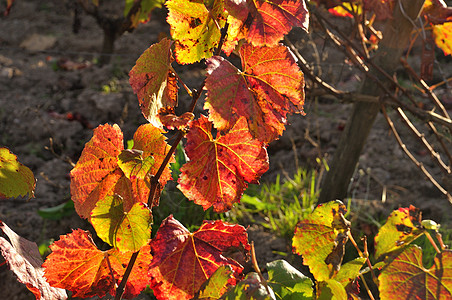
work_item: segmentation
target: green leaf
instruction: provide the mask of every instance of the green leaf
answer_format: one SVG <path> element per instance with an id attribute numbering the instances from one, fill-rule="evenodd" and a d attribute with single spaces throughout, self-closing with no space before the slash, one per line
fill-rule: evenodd
<path id="1" fill-rule="evenodd" d="M 452 250 L 446 250 L 436 256 L 433 266 L 429 269 L 425 268 L 422 263 L 422 249 L 415 245 L 408 245 L 387 267 L 383 269 L 379 277 L 379 285 L 380 297 L 382 300 L 391 299 L 416 299 L 420 300 L 427 299 L 452 299 Z"/>
<path id="2" fill-rule="evenodd" d="M 118 159 L 118 164 L 121 169 L 126 177 L 131 180 L 138 179 L 144 180 L 147 174 L 154 164 L 154 160 L 152 156 L 149 156 L 143 159 L 142 155 L 144 151 L 133 149 L 125 149 L 119 154 Z"/>
<path id="3" fill-rule="evenodd" d="M 318 287 L 318 295 L 317 300 L 342 300 L 347 299 L 347 294 L 345 289 L 341 283 L 335 280 L 330 280 L 319 282 Z"/>
<path id="4" fill-rule="evenodd" d="M 275 294 L 269 286 L 270 293 L 268 293 L 266 288 L 261 281 L 259 276 L 256 272 L 251 272 L 246 275 L 245 279 L 241 281 L 232 289 L 223 296 L 222 299 L 229 300 L 246 300 L 250 299 L 257 300 L 276 300 Z"/>
<path id="5" fill-rule="evenodd" d="M 123 206 L 123 199 L 116 194 L 111 196 L 107 196 L 99 201 L 91 214 L 91 222 L 99 237 L 122 252 L 129 251 L 138 251 L 143 245 L 147 243 L 151 236 L 152 215 L 150 211 L 144 203 L 135 203 L 129 211 L 125 213 Z"/>
<path id="6" fill-rule="evenodd" d="M 375 256 L 378 260 L 384 255 L 404 247 L 423 234 L 424 230 L 420 222 L 420 210 L 410 205 L 410 208 L 400 208 L 392 212 L 387 221 L 380 229 L 375 238 Z"/>
<path id="7" fill-rule="evenodd" d="M 303 256 L 303 264 L 307 265 L 317 281 L 323 281 L 332 278 L 339 269 L 344 252 L 344 246 L 348 239 L 347 234 L 351 223 L 343 217 L 347 210 L 345 206 L 341 202 L 337 200 L 320 205 L 305 219 L 298 223 L 295 232 L 293 240 L 293 248 L 295 253 Z"/>
<path id="8" fill-rule="evenodd" d="M 224 265 L 219 267 L 207 281 L 201 286 L 198 297 L 195 297 L 195 299 L 210 300 L 214 300 L 218 299 L 222 296 L 224 292 L 229 279 L 232 278 L 233 270 L 229 265 Z"/>
<path id="9" fill-rule="evenodd" d="M 6 148 L 0 148 L 0 199 L 11 198 L 15 198 L 21 196 L 28 196 L 28 198 L 33 198 L 36 184 L 36 180 L 31 170 L 19 162 L 16 155 Z"/>
<path id="10" fill-rule="evenodd" d="M 304 275 L 284 260 L 277 260 L 266 264 L 269 277 L 268 284 L 273 290 L 277 299 L 294 300 L 313 299 L 313 284 L 310 278 Z"/>
<path id="11" fill-rule="evenodd" d="M 75 212 L 74 205 L 74 201 L 70 200 L 66 202 L 56 206 L 47 208 L 39 208 L 38 210 L 38 214 L 43 218 L 53 220 L 60 220 L 65 217 L 70 216 Z"/>
<path id="12" fill-rule="evenodd" d="M 341 266 L 341 268 L 337 274 L 334 278 L 334 279 L 342 284 L 344 288 L 346 287 L 358 277 L 360 273 L 360 270 L 367 259 L 360 257 L 348 262 Z"/>

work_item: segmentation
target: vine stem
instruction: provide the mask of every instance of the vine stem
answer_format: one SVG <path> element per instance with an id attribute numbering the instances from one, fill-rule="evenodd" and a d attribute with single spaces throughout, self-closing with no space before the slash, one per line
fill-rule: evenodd
<path id="1" fill-rule="evenodd" d="M 271 295 L 271 293 L 265 278 L 263 276 L 258 265 L 258 264 L 255 253 L 254 241 L 251 241 L 251 258 L 253 266 L 253 267 L 259 276 L 261 281 L 265 287 L 268 294 L 269 295 Z"/>
<path id="2" fill-rule="evenodd" d="M 367 238 L 368 237 L 364 236 L 364 253 L 360 250 L 349 229 L 347 233 L 347 234 L 350 240 L 356 249 L 357 249 L 359 256 L 366 259 L 366 262 L 371 272 L 372 280 L 373 278 L 374 283 L 378 285 L 378 280 L 374 272 L 373 267 L 369 259 L 369 257 L 367 247 Z"/>
<path id="3" fill-rule="evenodd" d="M 185 132 L 180 129 L 170 149 L 166 155 L 156 174 L 150 178 L 150 191 L 148 199 L 148 206 L 152 209 L 153 200 L 154 200 L 156 191 L 160 184 L 159 179 L 169 162 L 178 145 L 182 139 L 185 135 Z M 130 259 L 125 272 L 121 281 L 116 291 L 114 300 L 121 300 L 125 289 L 126 284 L 130 275 L 137 258 L 139 254 L 139 250 L 133 253 Z M 190 106 L 189 112 L 193 112 L 197 102 L 201 95 L 203 89 L 205 85 L 205 78 L 197 91 L 195 88 L 192 92 L 184 83 L 184 87 L 192 98 L 192 102 Z M 225 27 L 221 30 L 221 34 L 217 49 L 215 51 L 214 55 L 220 55 L 222 46 L 224 42 L 229 25 L 226 21 Z M 180 80 L 180 78 L 171 66 L 171 70 Z"/>
<path id="4" fill-rule="evenodd" d="M 359 276 L 363 283 L 369 296 L 371 300 L 375 300 L 375 298 L 373 296 L 372 292 L 370 290 L 364 277 L 361 273 Z"/>
<path id="5" fill-rule="evenodd" d="M 139 249 L 138 251 L 133 253 L 130 259 L 126 270 L 124 274 L 123 278 L 120 283 L 117 289 L 116 288 L 116 292 L 114 300 L 121 300 L 125 289 L 125 286 L 130 275 L 133 267 L 139 254 Z"/>
<path id="6" fill-rule="evenodd" d="M 437 253 L 440 254 L 441 252 L 442 251 L 438 248 L 437 244 L 436 244 L 428 231 L 425 231 L 425 234 L 432 245 Z"/>

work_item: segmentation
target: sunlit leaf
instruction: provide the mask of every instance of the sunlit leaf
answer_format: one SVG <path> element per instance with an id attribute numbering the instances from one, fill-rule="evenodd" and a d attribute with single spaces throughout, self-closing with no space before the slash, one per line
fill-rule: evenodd
<path id="1" fill-rule="evenodd" d="M 231 24 L 228 33 L 228 40 L 236 40 L 243 37 L 255 46 L 276 46 L 281 39 L 294 27 L 300 27 L 307 30 L 309 22 L 309 14 L 304 0 L 275 0 L 271 1 L 265 0 L 258 0 L 248 1 L 225 0 L 225 6 L 229 14 L 228 22 Z"/>
<path id="2" fill-rule="evenodd" d="M 204 108 L 209 110 L 209 120 L 213 121 L 216 128 L 220 130 L 229 130 L 241 116 L 245 117 L 248 123 L 249 130 L 255 138 L 267 143 L 276 139 L 285 129 L 287 115 L 291 113 L 302 113 L 304 101 L 304 80 L 303 75 L 288 49 L 282 45 L 271 48 L 267 47 L 255 47 L 248 44 L 241 46 L 240 53 L 244 71 L 239 70 L 229 62 L 220 57 L 214 57 L 208 60 L 208 75 L 206 80 L 207 98 Z"/>
<path id="3" fill-rule="evenodd" d="M 318 295 L 316 299 L 319 300 L 341 300 L 348 299 L 346 291 L 342 284 L 335 280 L 330 279 L 330 280 L 323 281 L 319 282 L 318 287 L 317 295 Z"/>
<path id="4" fill-rule="evenodd" d="M 367 259 L 359 257 L 342 265 L 340 270 L 338 272 L 334 278 L 334 280 L 342 284 L 343 287 L 348 289 L 347 287 L 355 281 L 359 275 L 362 267 L 366 260 Z"/>
<path id="5" fill-rule="evenodd" d="M 179 180 L 179 188 L 187 198 L 202 206 L 205 210 L 212 206 L 216 212 L 223 212 L 231 209 L 232 205 L 240 200 L 241 195 L 247 186 L 247 182 L 256 183 L 262 174 L 268 170 L 268 158 L 266 150 L 261 142 L 252 138 L 247 128 L 245 119 L 241 118 L 229 132 L 214 139 L 212 135 L 212 124 L 202 115 L 198 120 L 192 122 L 187 138 L 187 143 L 185 149 L 190 161 L 181 168 L 181 174 Z"/>
<path id="6" fill-rule="evenodd" d="M 148 203 L 149 188 L 146 182 L 146 174 L 152 175 L 156 174 L 170 148 L 165 141 L 164 131 L 149 124 L 141 125 L 134 134 L 134 147 L 130 150 L 124 150 L 122 133 L 117 125 L 101 125 L 94 130 L 93 138 L 86 144 L 81 156 L 75 167 L 71 172 L 71 193 L 77 213 L 84 218 L 88 218 L 99 200 L 117 194 L 123 199 L 124 211 L 129 211 L 136 202 Z M 164 186 L 171 176 L 168 166 L 160 178 L 160 185 Z M 170 162 L 175 161 L 171 157 Z"/>
<path id="7" fill-rule="evenodd" d="M 52 286 L 66 289 L 72 291 L 72 296 L 85 298 L 95 296 L 104 297 L 107 293 L 114 294 L 115 290 L 114 283 L 121 280 L 131 256 L 133 252 L 121 253 L 113 249 L 106 251 L 102 251 L 97 248 L 88 232 L 78 229 L 67 235 L 61 236 L 59 240 L 53 243 L 50 247 L 52 251 L 44 263 L 45 273 L 47 280 Z M 149 281 L 146 271 L 148 263 L 153 257 L 149 254 L 150 250 L 149 245 L 144 245 L 139 254 L 131 276 L 128 281 L 125 291 L 125 298 L 129 299 L 136 296 L 145 288 Z M 111 270 L 108 265 L 108 261 L 110 262 Z"/>
<path id="8" fill-rule="evenodd" d="M 128 213 L 124 211 L 122 199 L 118 194 L 106 197 L 98 202 L 91 214 L 90 220 L 98 235 L 103 240 L 117 249 L 122 252 L 131 251 L 136 252 L 149 241 L 151 234 L 152 215 L 145 203 L 135 203 Z"/>
<path id="9" fill-rule="evenodd" d="M 452 54 L 452 21 L 439 25 L 434 25 L 433 28 L 433 33 L 435 42 L 438 47 L 443 51 L 445 55 L 449 55 Z"/>
<path id="10" fill-rule="evenodd" d="M 344 219 L 343 215 L 346 213 L 346 207 L 339 201 L 333 201 L 319 205 L 308 217 L 297 224 L 293 240 L 293 247 L 295 252 L 303 257 L 303 264 L 308 265 L 310 269 L 317 281 L 323 281 L 331 278 L 338 272 L 344 253 L 344 246 L 348 239 L 346 233 L 349 229 L 350 223 Z"/>
<path id="11" fill-rule="evenodd" d="M 151 286 L 157 299 L 191 299 L 205 281 L 222 265 L 230 265 L 236 274 L 240 272 L 243 267 L 235 261 L 222 255 L 223 250 L 238 249 L 250 250 L 245 229 L 241 226 L 228 224 L 221 221 L 205 221 L 196 232 L 191 233 L 181 224 L 171 216 L 164 220 L 151 244 L 153 259 L 150 266 L 149 274 L 152 278 Z"/>
<path id="12" fill-rule="evenodd" d="M 165 3 L 169 11 L 167 21 L 171 27 L 171 35 L 175 41 L 175 51 L 177 62 L 184 64 L 193 63 L 202 59 L 211 57 L 215 48 L 217 48 L 221 33 L 220 30 L 224 25 L 226 20 L 226 14 L 223 7 L 223 1 L 214 1 L 212 7 L 208 8 L 203 1 L 177 0 L 170 0 Z"/>
<path id="13" fill-rule="evenodd" d="M 48 257 L 43 265 L 47 280 L 52 286 L 66 289 L 73 292 L 72 297 L 89 297 L 97 295 L 102 298 L 113 286 L 113 281 L 106 260 L 107 254 L 97 249 L 88 232 L 78 229 L 67 235 L 61 236 L 59 240 L 53 243 L 50 247 L 52 252 Z"/>
<path id="14" fill-rule="evenodd" d="M 0 236 L 0 253 L 5 259 L 9 268 L 16 276 L 18 281 L 26 285 L 29 290 L 34 294 L 37 300 L 55 299 L 62 300 L 67 299 L 66 291 L 55 287 L 51 287 L 44 277 L 44 271 L 42 267 L 42 260 L 37 245 L 18 235 L 0 220 L 0 233 L 2 232 L 8 237 L 9 241 Z"/>
<path id="15" fill-rule="evenodd" d="M 171 63 L 173 60 L 170 48 L 171 46 L 171 41 L 165 38 L 158 43 L 151 46 L 142 54 L 129 74 L 130 78 L 129 81 L 135 94 L 137 95 L 143 115 L 150 123 L 157 127 L 162 126 L 158 118 L 158 112 L 160 108 L 169 106 L 174 107 L 177 103 L 177 80 L 171 70 Z"/>
<path id="16" fill-rule="evenodd" d="M 232 278 L 233 270 L 229 265 L 223 265 L 218 268 L 213 274 L 202 286 L 199 292 L 199 296 L 196 297 L 196 299 L 205 300 L 216 300 L 220 298 L 224 293 L 229 280 Z"/>
<path id="17" fill-rule="evenodd" d="M 190 112 L 186 112 L 179 116 L 175 115 L 174 108 L 167 107 L 159 110 L 158 116 L 160 120 L 161 123 L 167 128 L 171 130 L 177 129 L 180 130 L 184 130 L 187 128 L 189 121 L 193 120 L 194 116 L 194 114 Z"/>
<path id="18" fill-rule="evenodd" d="M 28 196 L 30 198 L 34 197 L 34 192 L 36 184 L 36 180 L 31 170 L 19 162 L 16 155 L 6 148 L 0 148 L 0 199 L 9 198 L 15 198 L 21 196 Z"/>
<path id="19" fill-rule="evenodd" d="M 421 225 L 420 212 L 417 208 L 410 206 L 410 208 L 400 208 L 392 212 L 387 221 L 380 229 L 378 233 L 375 237 L 375 256 L 378 260 L 384 255 L 401 248 L 407 245 L 424 233 L 424 231 Z"/>
<path id="20" fill-rule="evenodd" d="M 304 300 L 305 299 L 314 299 L 313 283 L 310 278 L 304 275 L 284 260 L 277 260 L 266 264 L 266 267 L 268 271 L 268 284 L 274 292 L 277 299 L 289 300 L 294 299 Z"/>
<path id="21" fill-rule="evenodd" d="M 424 268 L 422 261 L 422 249 L 415 245 L 409 245 L 383 270 L 379 277 L 379 286 L 380 296 L 382 300 L 397 299 L 416 299 L 420 300 L 433 299 L 452 299 L 452 250 L 446 250 L 436 256 L 433 266 L 429 269 Z"/>

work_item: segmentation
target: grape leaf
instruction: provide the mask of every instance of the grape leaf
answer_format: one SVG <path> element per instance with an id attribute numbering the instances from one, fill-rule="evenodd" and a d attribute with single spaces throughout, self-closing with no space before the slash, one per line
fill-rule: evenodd
<path id="1" fill-rule="evenodd" d="M 163 221 L 155 237 L 151 242 L 151 246 L 153 257 L 149 270 L 149 274 L 152 279 L 150 286 L 154 291 L 154 295 L 159 299 L 191 299 L 205 281 L 222 265 L 230 265 L 236 274 L 240 273 L 243 267 L 235 261 L 223 256 L 221 252 L 235 248 L 250 249 L 245 228 L 239 225 L 233 225 L 218 221 L 205 221 L 196 232 L 191 233 L 171 215 Z"/>
<path id="2" fill-rule="evenodd" d="M 277 260 L 266 264 L 266 267 L 268 271 L 269 278 L 267 282 L 274 292 L 277 299 L 289 300 L 292 299 L 297 299 L 301 300 L 306 299 L 313 299 L 314 296 L 313 291 L 313 284 L 310 278 L 306 276 L 292 266 L 287 262 L 283 260 Z"/>
<path id="3" fill-rule="evenodd" d="M 420 210 L 410 205 L 410 208 L 400 208 L 392 212 L 388 218 L 386 223 L 381 227 L 378 233 L 375 237 L 375 256 L 378 260 L 384 255 L 401 248 L 407 245 L 424 233 L 419 219 L 420 217 Z"/>
<path id="4" fill-rule="evenodd" d="M 128 213 L 124 211 L 122 198 L 118 195 L 112 195 L 100 200 L 91 214 L 90 220 L 97 233 L 100 238 L 117 249 L 122 252 L 131 251 L 136 252 L 149 241 L 151 234 L 152 215 L 146 204 L 142 203 L 135 203 Z"/>
<path id="5" fill-rule="evenodd" d="M 175 51 L 177 63 L 185 64 L 194 63 L 202 59 L 211 57 L 214 50 L 218 45 L 221 34 L 220 29 L 225 25 L 226 15 L 223 5 L 223 1 L 214 1 L 212 7 L 207 7 L 203 0 L 170 0 L 165 3 L 169 11 L 167 21 L 171 27 L 171 35 L 175 41 Z"/>
<path id="6" fill-rule="evenodd" d="M 59 240 L 53 243 L 50 247 L 52 252 L 47 258 L 43 265 L 47 280 L 52 286 L 66 289 L 73 292 L 73 297 L 89 297 L 97 295 L 102 298 L 113 286 L 113 280 L 107 265 L 106 259 L 106 255 L 95 246 L 88 232 L 78 229 L 67 235 L 61 236 Z"/>
<path id="7" fill-rule="evenodd" d="M 15 198 L 21 196 L 28 196 L 30 198 L 34 197 L 34 192 L 36 184 L 36 180 L 31 170 L 19 162 L 16 155 L 6 148 L 0 148 L 0 199 L 11 198 Z"/>
<path id="8" fill-rule="evenodd" d="M 158 43 L 151 46 L 138 58 L 136 64 L 129 73 L 130 78 L 129 81 L 135 94 L 137 95 L 142 113 L 147 120 L 156 127 L 162 127 L 157 115 L 160 108 L 169 106 L 172 107 L 177 104 L 177 89 L 178 91 L 177 81 L 172 71 L 171 64 L 173 60 L 170 49 L 171 45 L 171 41 L 165 38 Z"/>
<path id="9" fill-rule="evenodd" d="M 216 212 L 223 212 L 229 210 L 235 202 L 238 202 L 247 185 L 246 181 L 256 183 L 262 174 L 266 172 L 269 166 L 267 153 L 263 143 L 253 139 L 247 128 L 245 119 L 241 118 L 228 133 L 213 139 L 212 132 L 212 123 L 208 121 L 206 117 L 202 116 L 198 120 L 192 121 L 187 138 L 187 142 L 185 150 L 190 160 L 181 169 L 178 188 L 183 192 L 185 196 L 197 204 L 202 205 L 205 210 L 212 206 Z"/>
<path id="10" fill-rule="evenodd" d="M 191 112 L 186 112 L 184 113 L 180 116 L 175 115 L 174 108 L 168 107 L 159 110 L 158 116 L 160 120 L 161 123 L 167 128 L 171 130 L 177 129 L 180 130 L 184 130 L 187 128 L 189 121 L 193 120 L 194 116 L 195 115 Z"/>
<path id="11" fill-rule="evenodd" d="M 121 253 L 113 249 L 106 251 L 102 251 L 98 250 L 88 232 L 78 229 L 67 235 L 61 236 L 59 240 L 53 243 L 50 247 L 52 252 L 47 258 L 43 265 L 47 281 L 53 286 L 66 289 L 73 292 L 72 297 L 91 297 L 96 295 L 103 298 L 107 293 L 114 294 L 115 289 L 112 274 L 113 273 L 116 283 L 121 280 L 127 265 L 133 252 Z M 147 266 L 152 258 L 149 253 L 150 249 L 149 245 L 144 245 L 138 256 L 136 264 L 126 286 L 125 293 L 125 298 L 131 298 L 138 295 L 146 286 L 148 282 L 148 278 L 145 271 Z M 112 273 L 108 267 L 108 261 L 110 262 Z"/>
<path id="12" fill-rule="evenodd" d="M 321 281 L 318 285 L 317 300 L 339 300 L 348 299 L 346 291 L 342 284 L 336 281 L 337 280 L 329 279 L 331 280 Z"/>
<path id="13" fill-rule="evenodd" d="M 327 203 L 320 205 L 305 219 L 299 222 L 297 225 L 293 239 L 293 248 L 295 253 L 303 256 L 303 264 L 307 265 L 317 281 L 323 281 L 332 278 L 339 269 L 344 252 L 344 246 L 348 238 L 346 232 L 349 230 L 350 224 L 343 216 L 346 212 L 346 207 L 339 201 L 332 201 Z"/>
<path id="14" fill-rule="evenodd" d="M 246 300 L 250 299 L 255 300 L 277 300 L 273 291 L 270 287 L 268 291 L 262 282 L 258 274 L 254 272 L 249 272 L 243 280 L 239 282 L 236 286 L 225 294 L 221 299 L 230 300 Z"/>
<path id="15" fill-rule="evenodd" d="M 68 299 L 65 290 L 50 286 L 46 281 L 44 277 L 44 272 L 42 266 L 42 260 L 37 245 L 18 235 L 0 220 L 0 232 L 3 232 L 9 239 L 10 243 L 4 238 L 0 236 L 0 250 L 9 267 L 17 277 L 18 281 L 26 285 L 29 290 L 33 293 L 38 300 L 61 300 Z"/>
<path id="16" fill-rule="evenodd" d="M 359 257 L 342 265 L 340 270 L 338 272 L 334 278 L 334 279 L 342 284 L 344 288 L 348 286 L 350 284 L 359 276 L 360 272 L 361 269 L 366 260 L 367 259 Z"/>
<path id="17" fill-rule="evenodd" d="M 433 26 L 433 31 L 434 39 L 436 44 L 444 53 L 444 55 L 448 55 L 452 54 L 452 21 L 442 24 Z"/>
<path id="18" fill-rule="evenodd" d="M 219 299 L 225 293 L 228 282 L 232 277 L 233 272 L 232 268 L 228 265 L 224 265 L 219 267 L 207 281 L 203 283 L 200 289 L 199 294 L 195 299 L 206 300 L 215 300 Z"/>
<path id="19" fill-rule="evenodd" d="M 134 134 L 134 150 L 124 150 L 122 133 L 118 126 L 105 124 L 100 126 L 94 130 L 93 138 L 86 144 L 81 156 L 75 167 L 71 172 L 71 192 L 77 213 L 84 218 L 88 217 L 98 201 L 114 194 L 121 196 L 124 202 L 124 211 L 129 211 L 136 202 L 148 203 L 149 189 L 144 178 L 147 173 L 155 175 L 169 149 L 162 130 L 150 124 L 141 125 Z M 159 181 L 163 187 L 171 177 L 170 170 L 166 168 Z M 173 157 L 170 162 L 174 161 Z"/>
<path id="20" fill-rule="evenodd" d="M 275 0 L 271 1 L 267 0 L 244 0 L 240 1 L 232 0 L 225 0 L 225 6 L 230 16 L 228 20 L 230 27 L 228 30 L 228 40 L 236 40 L 243 36 L 249 42 L 255 46 L 276 46 L 281 39 L 294 27 L 300 27 L 307 31 L 309 23 L 309 14 L 304 0 Z"/>
<path id="21" fill-rule="evenodd" d="M 240 52 L 243 68 L 243 72 L 221 57 L 213 57 L 208 60 L 208 75 L 206 79 L 207 98 L 204 108 L 209 110 L 209 120 L 214 122 L 215 127 L 220 130 L 229 130 L 236 122 L 243 115 L 247 120 L 249 129 L 254 137 L 267 143 L 277 138 L 285 128 L 287 113 L 302 113 L 304 101 L 304 80 L 303 75 L 290 52 L 285 46 L 280 45 L 272 48 L 266 47 L 255 47 L 247 43 L 241 47 Z"/>
<path id="22" fill-rule="evenodd" d="M 436 256 L 433 266 L 429 269 L 424 268 L 422 261 L 422 249 L 415 245 L 409 245 L 385 268 L 382 271 L 379 277 L 379 286 L 380 296 L 382 300 L 389 299 L 452 299 L 452 250 L 445 250 Z"/>

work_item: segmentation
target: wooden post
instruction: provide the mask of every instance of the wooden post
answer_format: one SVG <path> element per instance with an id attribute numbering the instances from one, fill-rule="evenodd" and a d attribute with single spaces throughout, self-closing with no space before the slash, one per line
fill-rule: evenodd
<path id="1" fill-rule="evenodd" d="M 344 130 L 330 166 L 330 170 L 323 181 L 318 203 L 322 203 L 337 199 L 344 199 L 347 195 L 347 190 L 359 159 L 360 155 L 380 108 L 380 104 L 376 103 L 358 102 L 354 104 L 353 110 Z M 383 32 L 383 36 L 376 54 L 372 61 L 378 66 L 389 74 L 393 74 L 399 64 L 400 58 L 409 42 L 414 25 L 423 7 L 425 0 L 397 0 L 395 4 L 393 15 L 393 19 L 388 21 Z M 361 93 L 365 95 L 379 96 L 383 93 L 374 81 L 367 76 L 361 88 Z M 377 71 L 371 68 L 370 72 L 385 83 L 384 77 Z"/>

